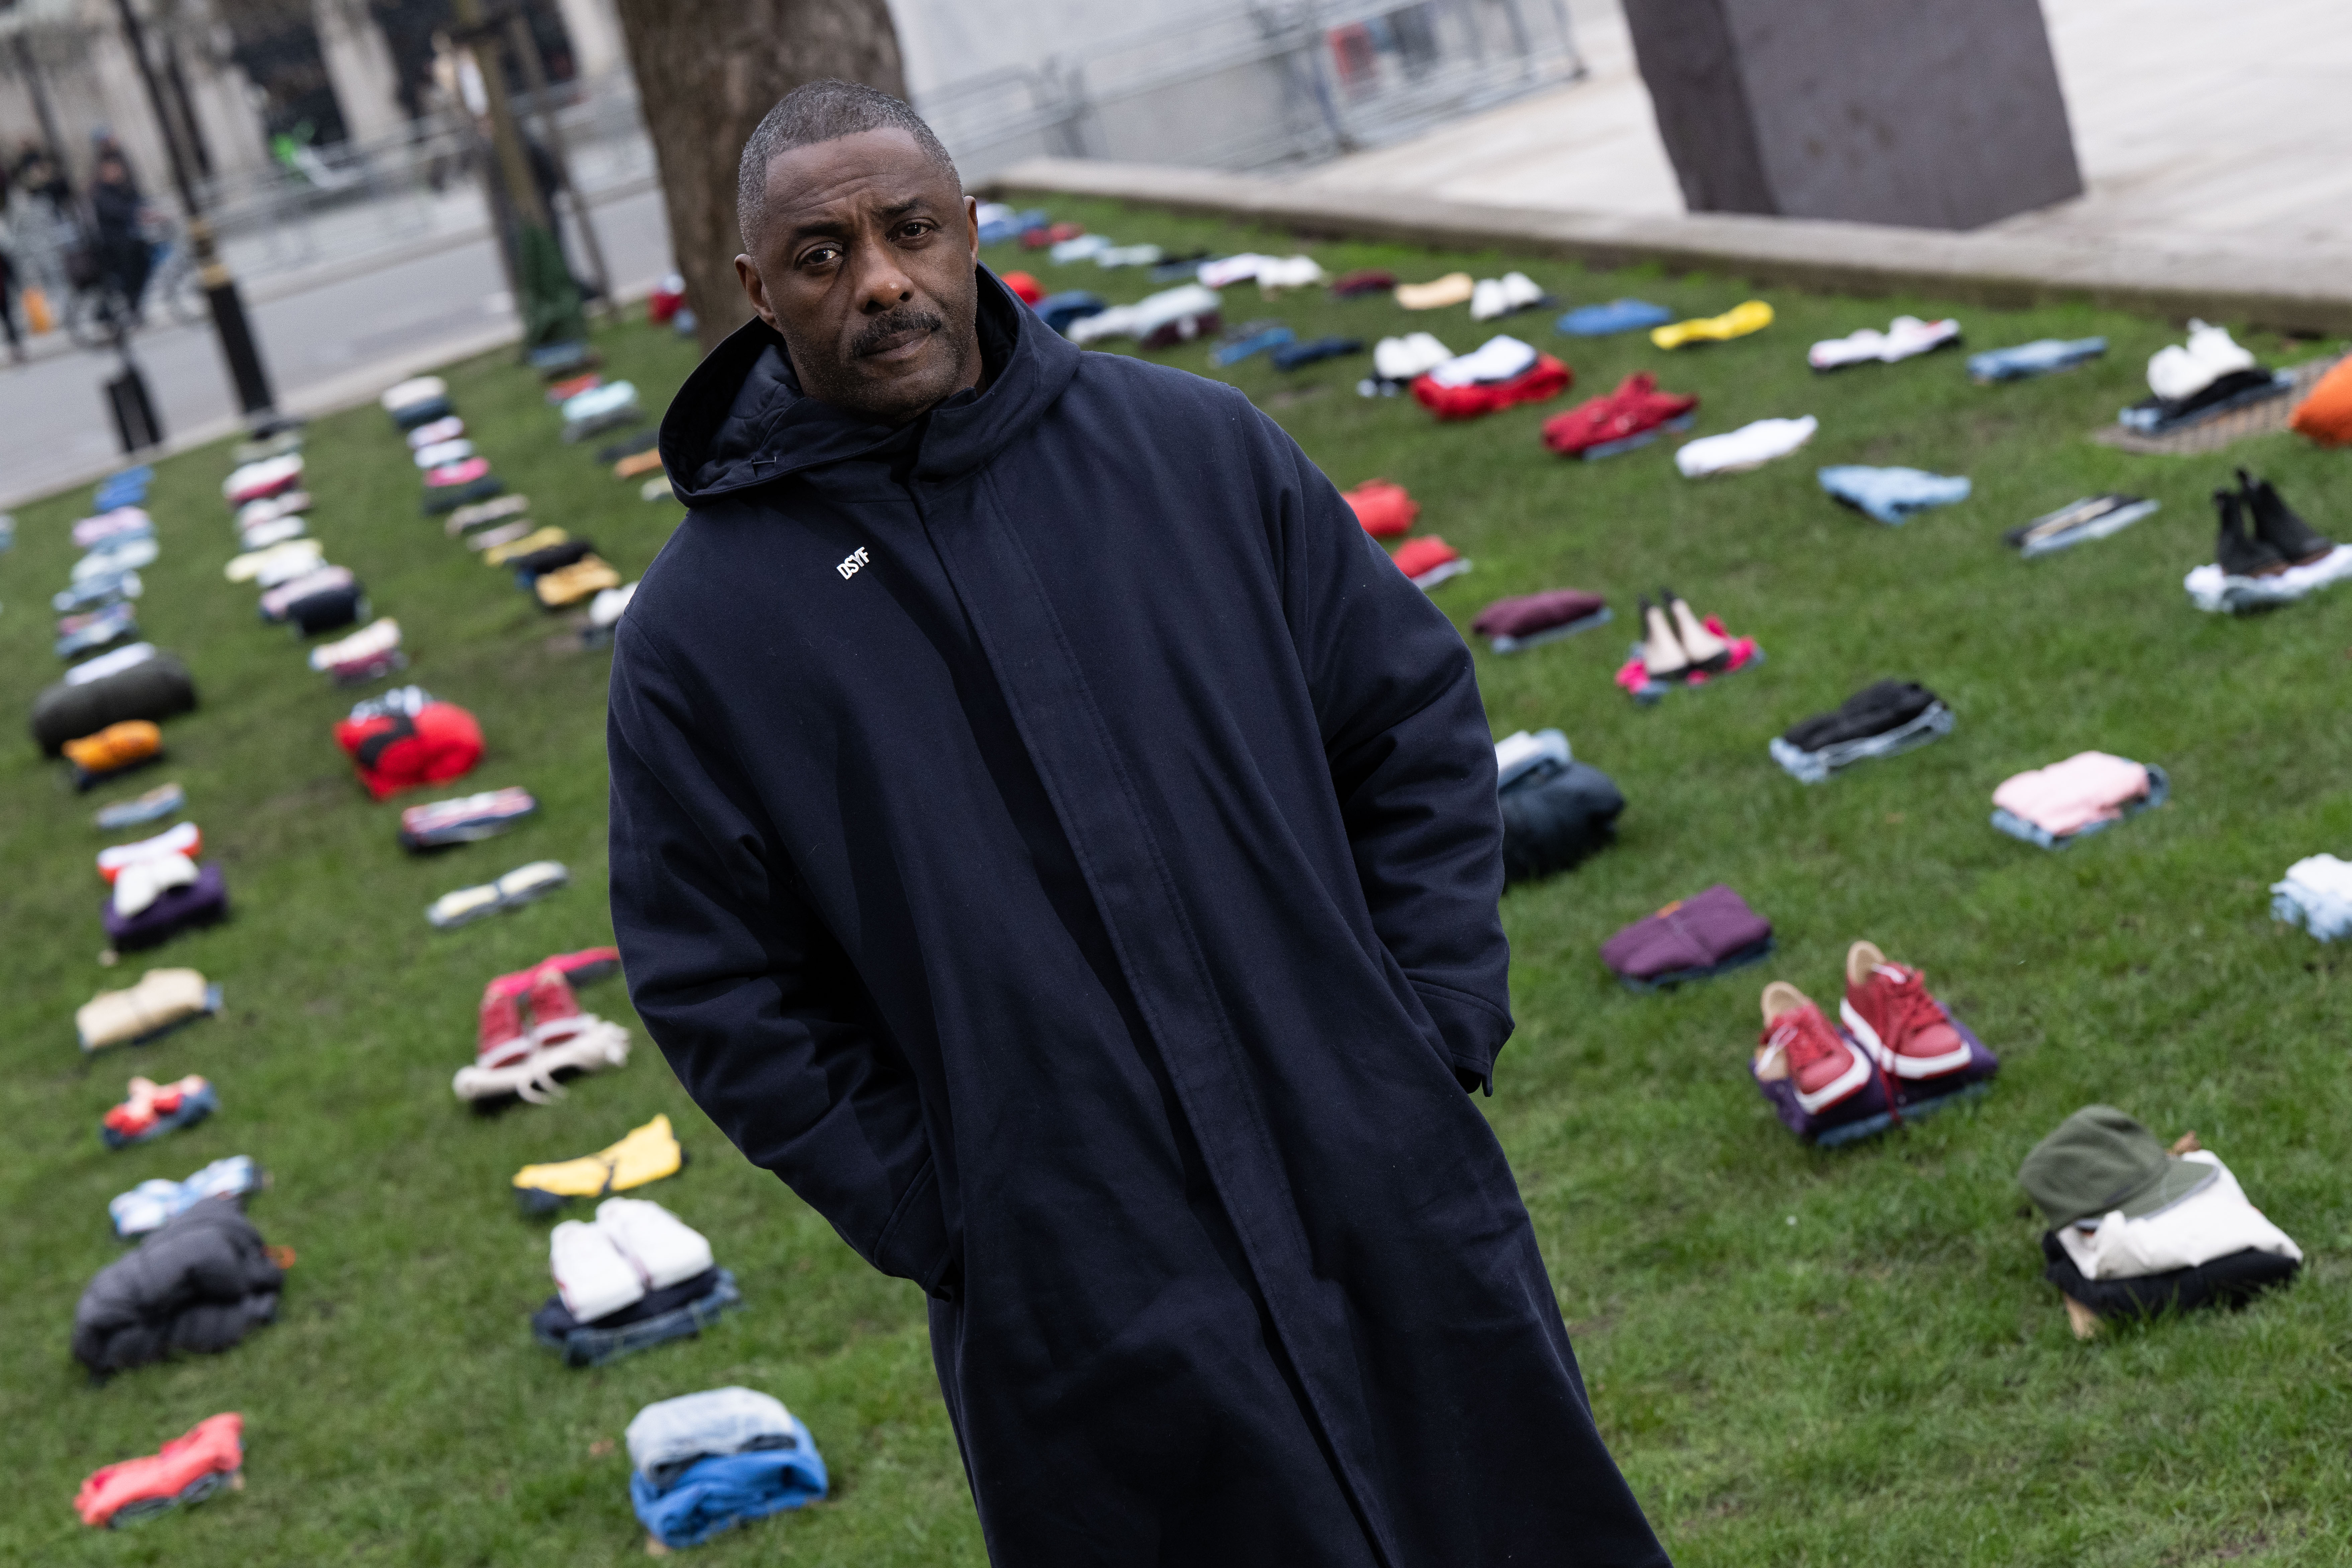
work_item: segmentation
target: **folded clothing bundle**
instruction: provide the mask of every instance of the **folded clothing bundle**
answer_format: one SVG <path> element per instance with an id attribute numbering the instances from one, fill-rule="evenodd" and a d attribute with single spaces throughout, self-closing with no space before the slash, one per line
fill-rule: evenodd
<path id="1" fill-rule="evenodd" d="M 248 1156 L 239 1155 L 214 1161 L 182 1182 L 156 1179 L 146 1181 L 109 1201 L 109 1214 L 117 1234 L 126 1239 L 156 1231 L 180 1214 L 210 1198 L 242 1199 L 261 1185 L 261 1173 Z"/>
<path id="2" fill-rule="evenodd" d="M 1949 318 L 1930 322 L 1907 315 L 1895 317 L 1885 332 L 1865 327 L 1843 338 L 1815 342 L 1808 351 L 1808 362 L 1815 371 L 1828 371 L 1863 363 L 1893 363 L 1958 342 L 1962 332 L 1958 322 Z"/>
<path id="3" fill-rule="evenodd" d="M 1966 367 L 1972 380 L 1984 384 L 2028 378 L 2071 368 L 2104 354 L 2108 343 L 2104 336 L 2076 340 L 2041 339 L 2021 344 L 1969 355 Z"/>
<path id="4" fill-rule="evenodd" d="M 469 456 L 425 469 L 422 477 L 427 489 L 457 490 L 473 486 L 490 476 L 490 466 L 488 458 L 480 456 Z"/>
<path id="5" fill-rule="evenodd" d="M 1949 710 L 1932 691 L 1913 682 L 1880 680 L 1851 696 L 1837 710 L 1802 720 L 1769 743 L 1773 760 L 1803 783 L 1822 783 L 1838 769 L 1864 759 L 1895 755 L 1926 744 L 1950 731 L 1956 722 Z"/>
<path id="6" fill-rule="evenodd" d="M 1498 279 L 1481 279 L 1475 283 L 1470 308 L 1473 321 L 1493 321 L 1525 310 L 1550 305 L 1556 301 L 1523 272 L 1512 271 Z"/>
<path id="7" fill-rule="evenodd" d="M 536 800 L 526 789 L 509 787 L 404 809 L 399 818 L 398 837 L 403 847 L 415 852 L 482 840 L 504 832 L 537 811 Z"/>
<path id="8" fill-rule="evenodd" d="M 131 799 L 113 803 L 100 809 L 95 816 L 95 825 L 103 830 L 112 831 L 157 820 L 180 809 L 185 803 L 185 791 L 180 784 L 174 783 L 163 785 Z"/>
<path id="9" fill-rule="evenodd" d="M 167 893 L 196 885 L 201 875 L 192 856 L 173 851 L 150 856 L 124 865 L 110 880 L 113 890 L 108 906 L 111 914 L 126 921 L 138 917 L 156 904 Z"/>
<path id="10" fill-rule="evenodd" d="M 1992 824 L 1999 829 L 2046 847 L 2059 847 L 2077 837 L 2104 828 L 2129 814 L 2162 803 L 2166 789 L 2161 771 L 2125 758 L 2088 750 L 2046 767 L 2012 775 L 1995 789 Z"/>
<path id="11" fill-rule="evenodd" d="M 405 443 L 412 452 L 417 451 L 464 437 L 467 429 L 463 419 L 452 415 L 408 429 L 404 435 Z"/>
<path id="12" fill-rule="evenodd" d="M 218 1012 L 222 993 L 194 969 L 151 969 L 131 987 L 100 994 L 75 1012 L 78 1040 L 85 1052 L 151 1039 L 197 1017 Z"/>
<path id="13" fill-rule="evenodd" d="M 632 1463 L 631 1499 L 637 1516 L 656 1540 L 672 1551 L 692 1546 L 742 1523 L 823 1499 L 828 1487 L 825 1467 L 805 1426 L 771 1396 L 737 1386 L 668 1399 L 645 1407 L 630 1423 L 625 1437 Z"/>
<path id="14" fill-rule="evenodd" d="M 557 1223 L 550 1237 L 550 1261 L 562 1305 L 581 1322 L 593 1323 L 642 1300 L 649 1290 L 666 1289 L 708 1273 L 716 1266 L 709 1240 L 659 1205 L 646 1200 L 614 1197 L 598 1204 L 593 1223 L 571 1220 Z"/>
<path id="15" fill-rule="evenodd" d="M 1694 440 L 1676 449 L 1676 467 L 1685 477 L 1696 478 L 1749 470 L 1801 448 L 1818 429 L 1818 419 L 1808 415 L 1796 419 L 1770 418 L 1756 421 L 1733 431 Z"/>
<path id="16" fill-rule="evenodd" d="M 582 1321 L 568 1310 L 560 1297 L 552 1298 L 531 1317 L 532 1334 L 539 1342 L 562 1354 L 567 1366 L 593 1367 L 667 1341 L 696 1335 L 743 1303 L 735 1278 L 730 1270 L 715 1267 L 672 1286 L 646 1291 L 640 1300 L 591 1323 Z"/>
<path id="17" fill-rule="evenodd" d="M 621 381 L 603 384 L 579 393 L 562 403 L 560 409 L 564 422 L 561 436 L 565 442 L 573 443 L 638 420 L 643 416 L 637 392 L 632 382 Z"/>
<path id="18" fill-rule="evenodd" d="M 123 1148 L 200 1122 L 219 1107 L 216 1094 L 206 1079 L 190 1074 L 172 1084 L 160 1085 L 142 1075 L 129 1079 L 127 1100 L 108 1110 L 100 1121 L 101 1141 L 110 1149 Z"/>
<path id="19" fill-rule="evenodd" d="M 2235 342 L 2226 329 L 2192 319 L 2186 344 L 2161 348 L 2148 362 L 2147 377 L 2151 396 L 2119 412 L 2118 420 L 2126 429 L 2155 435 L 2235 407 L 2291 393 L 2294 378 L 2259 366 L 2251 352 Z"/>
<path id="20" fill-rule="evenodd" d="M 1475 281 L 1469 273 L 1457 271 L 1422 284 L 1399 284 L 1394 290 L 1395 303 L 1407 310 L 1436 309 L 1469 302 L 1475 291 Z"/>
<path id="21" fill-rule="evenodd" d="M 245 464 L 233 470 L 223 482 L 222 496 L 234 507 L 289 490 L 300 481 L 304 469 L 304 461 L 299 452 L 277 456 Z"/>
<path id="22" fill-rule="evenodd" d="M 1834 500 L 1889 526 L 1899 526 L 1918 511 L 1965 500 L 1971 491 L 1968 478 L 1942 476 L 1911 468 L 1839 465 L 1817 469 L 1817 479 L 1823 490 Z"/>
<path id="23" fill-rule="evenodd" d="M 1630 375 L 1612 393 L 1595 398 L 1545 421 L 1541 437 L 1548 449 L 1591 461 L 1649 445 L 1667 430 L 1688 428 L 1699 399 L 1693 395 L 1659 393 L 1654 374 L 1643 372 Z"/>
<path id="24" fill-rule="evenodd" d="M 1687 900 L 1678 900 L 1618 931 L 1601 946 L 1601 959 L 1629 989 L 1652 991 L 1720 973 L 1763 959 L 1772 949 L 1772 925 L 1726 884 L 1717 884 Z"/>
<path id="25" fill-rule="evenodd" d="M 1474 352 L 1454 357 L 1431 368 L 1426 374 L 1435 387 L 1451 388 L 1505 383 L 1524 374 L 1536 363 L 1539 356 L 1531 345 L 1507 334 L 1497 334 Z"/>
<path id="26" fill-rule="evenodd" d="M 2238 1306 L 2270 1286 L 2288 1282 L 2299 1269 L 2303 1255 L 2295 1243 L 2251 1204 L 2228 1167 L 2189 1135 L 2168 1151 L 2145 1126 L 2116 1108 L 2095 1104 L 2075 1112 L 2027 1155 L 2018 1177 L 2052 1226 L 2042 1239 L 2046 1278 L 2071 1300 L 2095 1316 L 2131 1316 L 2217 1305 Z"/>
<path id="27" fill-rule="evenodd" d="M 2320 941 L 2336 941 L 2352 935 L 2352 864 L 2328 853 L 2303 858 L 2289 868 L 2284 879 L 2272 886 L 2273 915 L 2280 921 L 2303 927 Z"/>
<path id="28" fill-rule="evenodd" d="M 1392 538 L 1407 533 L 1422 510 L 1402 485 L 1376 478 L 1341 493 L 1367 533 L 1375 538 Z"/>
<path id="29" fill-rule="evenodd" d="M 311 668 L 328 674 L 339 683 L 351 684 L 373 679 L 404 667 L 407 661 L 401 650 L 403 634 L 398 621 L 390 617 L 380 617 L 360 630 L 336 641 L 312 648 L 307 659 Z"/>
<path id="30" fill-rule="evenodd" d="M 1271 319 L 1251 321 L 1225 329 L 1210 355 L 1213 363 L 1219 366 L 1230 366 L 1266 351 L 1295 342 L 1296 333 L 1286 323 Z"/>
<path id="31" fill-rule="evenodd" d="M 2135 496 L 2111 492 L 2078 500 L 2004 532 L 2003 539 L 2027 559 L 2115 533 L 2159 510 L 2159 502 Z"/>
<path id="32" fill-rule="evenodd" d="M 79 584 L 92 578 L 135 570 L 152 564 L 160 553 L 160 545 L 151 534 L 125 537 L 102 542 L 76 562 L 69 571 L 69 581 Z"/>
<path id="33" fill-rule="evenodd" d="M 1530 366 L 1507 379 L 1450 384 L 1438 381 L 1435 371 L 1414 379 L 1410 385 L 1414 398 L 1441 420 L 1466 419 L 1479 416 L 1524 403 L 1539 402 L 1559 395 L 1572 383 L 1570 368 L 1549 354 L 1536 353 Z"/>
<path id="34" fill-rule="evenodd" d="M 1556 322 L 1557 330 L 1567 336 L 1603 336 L 1661 326 L 1672 321 L 1671 312 L 1662 306 L 1627 297 L 1613 301 L 1579 308 L 1562 314 Z"/>
<path id="35" fill-rule="evenodd" d="M 496 913 L 511 910 L 568 885 L 568 869 L 559 862 L 544 859 L 520 867 L 487 884 L 459 889 L 442 896 L 427 908 L 428 921 L 437 929 L 453 929 Z"/>
<path id="36" fill-rule="evenodd" d="M 404 789 L 445 782 L 468 773 L 481 758 L 483 743 L 478 723 L 467 710 L 435 699 L 419 688 L 409 687 L 358 705 L 333 729 L 338 744 L 352 758 L 359 777 L 375 799 L 382 800 Z"/>
<path id="37" fill-rule="evenodd" d="M 73 768 L 75 788 L 82 791 L 107 778 L 142 765 L 159 757 L 163 752 L 161 730 L 153 723 L 141 719 L 111 723 L 95 733 L 67 742 L 61 749 Z"/>
<path id="38" fill-rule="evenodd" d="M 1329 286 L 1329 291 L 1335 298 L 1352 299 L 1391 292 L 1398 283 L 1393 272 L 1381 268 L 1360 268 L 1345 273 L 1333 279 Z"/>
<path id="39" fill-rule="evenodd" d="M 227 913 L 228 897 L 225 876 L 217 862 L 197 866 L 182 857 L 167 857 L 126 869 L 101 910 L 101 922 L 111 947 L 125 953 L 152 946 L 183 931 L 221 920 Z M 126 885 L 142 881 L 154 890 L 145 902 L 122 899 Z M 194 876 L 182 880 L 182 868 L 194 868 Z"/>
<path id="40" fill-rule="evenodd" d="M 480 545 L 484 564 L 493 567 L 502 567 L 542 551 L 564 544 L 570 541 L 569 531 L 558 526 L 544 525 L 493 543 Z"/>
<path id="41" fill-rule="evenodd" d="M 68 660 L 140 635 L 133 607 L 127 603 L 118 603 L 95 612 L 61 617 L 58 623 L 59 637 L 53 646 L 53 654 L 61 660 Z"/>
<path id="42" fill-rule="evenodd" d="M 146 1237 L 135 1249 L 101 1268 L 83 1292 L 76 1309 L 71 1352 L 91 1372 L 101 1375 L 164 1359 L 176 1351 L 214 1353 L 232 1348 L 254 1327 L 273 1321 L 284 1276 L 252 1224 L 232 1200 L 196 1203 Z"/>
<path id="43" fill-rule="evenodd" d="M 158 650 L 152 643 L 139 642 L 112 651 L 68 668 L 62 678 L 62 683 L 68 686 L 77 686 L 105 679 L 157 658 Z"/>
<path id="44" fill-rule="evenodd" d="M 1431 332 L 1420 331 L 1399 337 L 1381 338 L 1374 347 L 1374 372 L 1379 380 L 1405 384 L 1454 359 L 1456 355 Z"/>
<path id="45" fill-rule="evenodd" d="M 2233 575 L 2217 563 L 2201 563 L 2185 575 L 2182 584 L 2194 606 L 2209 613 L 2240 613 L 2294 602 L 2352 577 L 2352 545 L 2338 545 L 2318 560 L 2263 576 Z"/>
<path id="46" fill-rule="evenodd" d="M 33 739 L 47 755 L 58 755 L 71 739 L 90 735 L 126 720 L 156 722 L 194 710 L 197 705 L 197 692 L 188 669 L 177 658 L 167 653 L 154 653 L 96 677 L 58 682 L 44 689 L 33 705 L 30 724 Z"/>
<path id="47" fill-rule="evenodd" d="M 1130 305 L 1108 308 L 1073 320 L 1065 333 L 1072 342 L 1083 344 L 1120 338 L 1140 339 L 1147 347 L 1167 346 L 1221 330 L 1221 298 L 1215 289 L 1191 283 L 1153 293 Z"/>
<path id="48" fill-rule="evenodd" d="M 1598 770 L 1572 759 L 1563 732 L 1548 729 L 1534 735 L 1522 731 L 1497 742 L 1498 801 L 1505 831 L 1504 862 L 1507 883 L 1536 879 L 1567 869 L 1611 842 L 1625 801 L 1612 781 Z"/>
<path id="49" fill-rule="evenodd" d="M 80 519 L 72 525 L 71 541 L 76 548 L 87 550 L 102 543 L 122 539 L 152 537 L 154 530 L 151 515 L 139 506 L 122 506 Z"/>
<path id="50" fill-rule="evenodd" d="M 530 503 L 527 495 L 509 494 L 488 500 L 454 509 L 445 521 L 445 532 L 454 537 L 496 523 L 524 516 L 530 510 Z"/>
<path id="51" fill-rule="evenodd" d="M 1761 331 L 1771 323 L 1775 315 L 1769 302 L 1750 300 L 1714 318 L 1700 318 L 1658 326 L 1650 334 L 1654 347 L 1671 350 L 1696 343 L 1728 341 Z"/>
<path id="52" fill-rule="evenodd" d="M 135 570 L 110 574 L 74 584 L 52 595 L 50 602 L 53 608 L 61 615 L 71 611 L 102 606 L 126 600 L 135 600 L 143 595 L 143 584 Z"/>
<path id="53" fill-rule="evenodd" d="M 473 441 L 459 437 L 430 444 L 414 449 L 412 455 L 414 465 L 420 468 L 435 468 L 478 456 Z"/>
<path id="54" fill-rule="evenodd" d="M 193 858 L 202 853 L 201 829 L 192 822 L 183 822 L 163 832 L 132 843 L 110 847 L 98 852 L 96 865 L 100 878 L 110 886 L 115 885 L 125 869 L 136 863 L 165 857 Z"/>
<path id="55" fill-rule="evenodd" d="M 323 565 L 282 582 L 260 595 L 257 611 L 264 621 L 278 623 L 294 617 L 297 606 L 311 595 L 341 590 L 349 590 L 348 602 L 357 602 L 359 584 L 354 574 L 347 567 Z"/>
<path id="56" fill-rule="evenodd" d="M 552 1213 L 572 1199 L 602 1197 L 633 1189 L 676 1173 L 683 1166 L 685 1155 L 667 1115 L 661 1113 L 598 1152 L 572 1160 L 524 1166 L 511 1180 L 520 1205 L 527 1215 Z"/>
<path id="57" fill-rule="evenodd" d="M 583 641 L 594 638 L 609 640 L 614 628 L 634 596 L 637 584 L 634 581 L 598 592 L 590 604 L 589 625 L 583 633 Z"/>
<path id="58" fill-rule="evenodd" d="M 1408 541 L 1394 552 L 1391 559 L 1404 574 L 1425 592 L 1449 578 L 1469 571 L 1472 564 L 1437 535 L 1427 535 Z"/>
<path id="59" fill-rule="evenodd" d="M 137 1521 L 176 1507 L 201 1501 L 223 1488 L 237 1484 L 243 1455 L 241 1414 L 226 1413 L 206 1418 L 181 1436 L 163 1445 L 160 1453 L 103 1467 L 83 1480 L 75 1499 L 76 1511 L 86 1525 L 110 1528 Z"/>
<path id="60" fill-rule="evenodd" d="M 1287 372 L 1331 359 L 1349 356 L 1363 352 L 1366 343 L 1360 338 L 1333 335 L 1280 344 L 1274 348 L 1269 356 L 1276 370 Z"/>
<path id="61" fill-rule="evenodd" d="M 2293 412 L 2289 427 L 2321 446 L 2352 445 L 2352 356 L 2347 356 L 2321 376 Z"/>
<path id="62" fill-rule="evenodd" d="M 1506 655 L 1600 626 L 1612 618 L 1601 595 L 1576 589 L 1559 589 L 1496 600 L 1484 608 L 1472 621 L 1472 631 L 1489 638 L 1492 651 Z"/>

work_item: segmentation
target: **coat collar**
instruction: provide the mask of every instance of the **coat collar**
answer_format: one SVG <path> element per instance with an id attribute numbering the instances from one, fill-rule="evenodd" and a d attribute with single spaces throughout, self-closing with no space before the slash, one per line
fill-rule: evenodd
<path id="1" fill-rule="evenodd" d="M 803 395 L 780 334 L 756 318 L 726 339 L 691 374 L 663 419 L 659 447 L 676 495 L 690 508 L 819 467 L 856 458 L 899 442 L 905 431 Z M 1029 428 L 1057 400 L 1075 374 L 1081 351 L 1047 328 L 983 266 L 978 269 L 980 332 L 991 376 L 984 393 L 961 392 L 919 417 L 914 477 L 934 482 L 951 481 L 977 469 Z"/>

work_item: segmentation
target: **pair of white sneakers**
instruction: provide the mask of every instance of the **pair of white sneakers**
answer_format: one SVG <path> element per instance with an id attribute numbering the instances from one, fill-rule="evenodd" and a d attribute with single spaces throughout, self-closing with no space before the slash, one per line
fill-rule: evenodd
<path id="1" fill-rule="evenodd" d="M 565 1221 L 554 1226 L 550 1241 L 550 1265 L 565 1308 L 582 1323 L 591 1323 L 640 1301 L 647 1293 L 681 1283 L 716 1266 L 709 1240 L 656 1203 L 617 1197 L 599 1203 L 593 1222 Z"/>

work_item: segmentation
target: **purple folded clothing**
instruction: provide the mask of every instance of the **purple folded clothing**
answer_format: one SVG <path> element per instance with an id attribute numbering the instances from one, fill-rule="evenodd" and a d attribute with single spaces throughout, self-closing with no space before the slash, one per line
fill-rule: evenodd
<path id="1" fill-rule="evenodd" d="M 102 919 L 107 936 L 116 950 L 126 952 L 154 945 L 181 929 L 218 920 L 226 914 L 227 899 L 225 878 L 217 863 L 206 863 L 199 868 L 197 879 L 192 884 L 165 890 L 140 913 L 126 917 L 116 913 L 110 895 L 103 907 Z"/>
<path id="2" fill-rule="evenodd" d="M 1473 631 L 1486 637 L 1523 637 L 1592 616 L 1606 606 L 1601 595 L 1579 590 L 1562 589 L 1497 600 L 1484 608 L 1472 623 Z"/>
<path id="3" fill-rule="evenodd" d="M 1726 885 L 1717 884 L 1689 899 L 1678 901 L 1619 931 L 1601 945 L 1601 955 L 1611 969 L 1631 984 L 1651 985 L 1699 977 L 1760 955 L 1768 947 L 1773 931 L 1769 921 L 1753 910 L 1738 893 Z"/>

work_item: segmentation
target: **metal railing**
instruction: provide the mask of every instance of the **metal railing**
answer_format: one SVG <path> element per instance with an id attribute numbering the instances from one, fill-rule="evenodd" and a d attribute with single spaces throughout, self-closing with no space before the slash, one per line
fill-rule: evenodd
<path id="1" fill-rule="evenodd" d="M 993 71 L 926 92 L 918 105 L 955 155 L 967 181 L 977 182 L 1022 157 L 1043 153 L 1245 169 L 1313 162 L 1403 139 L 1437 122 L 1584 75 L 1563 0 L 1431 0 L 1369 5 L 1340 0 L 1240 0 L 1179 24 L 1159 26 L 1017 68 Z"/>

